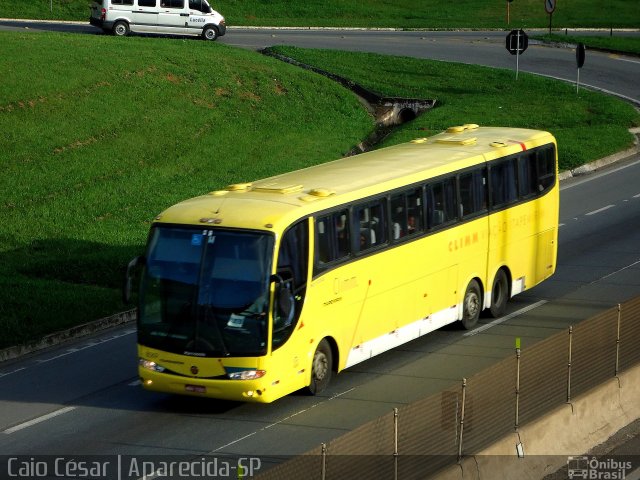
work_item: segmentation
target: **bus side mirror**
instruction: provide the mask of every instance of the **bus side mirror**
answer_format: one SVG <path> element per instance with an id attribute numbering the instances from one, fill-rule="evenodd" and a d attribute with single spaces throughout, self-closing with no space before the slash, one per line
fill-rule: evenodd
<path id="1" fill-rule="evenodd" d="M 127 266 L 123 288 L 123 301 L 125 305 L 130 304 L 131 298 L 132 283 L 133 275 L 134 271 L 137 267 L 145 264 L 145 259 L 143 256 L 139 256 L 132 259 Z"/>

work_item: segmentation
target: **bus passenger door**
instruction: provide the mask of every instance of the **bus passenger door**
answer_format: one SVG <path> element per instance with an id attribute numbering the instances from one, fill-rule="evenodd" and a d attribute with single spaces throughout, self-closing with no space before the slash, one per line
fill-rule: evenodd
<path id="1" fill-rule="evenodd" d="M 309 219 L 303 219 L 290 228 L 284 233 L 278 250 L 276 274 L 274 278 L 276 283 L 274 303 L 272 313 L 272 364 L 271 369 L 278 371 L 278 386 L 292 392 L 307 385 L 305 372 L 306 362 L 305 350 L 308 346 L 305 335 L 304 323 L 301 319 L 307 290 L 309 266 Z"/>

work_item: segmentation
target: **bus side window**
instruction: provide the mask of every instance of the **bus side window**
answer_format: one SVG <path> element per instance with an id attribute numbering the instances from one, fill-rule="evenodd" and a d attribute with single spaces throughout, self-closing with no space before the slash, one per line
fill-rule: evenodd
<path id="1" fill-rule="evenodd" d="M 536 156 L 537 155 L 533 152 L 523 155 L 518 158 L 518 177 L 519 194 L 520 198 L 526 198 L 535 195 L 537 192 L 537 179 Z"/>
<path id="2" fill-rule="evenodd" d="M 392 238 L 396 240 L 402 237 L 423 231 L 424 227 L 424 212 L 422 194 L 422 188 L 417 188 L 401 194 L 396 195 L 391 198 L 391 206 Z"/>
<path id="3" fill-rule="evenodd" d="M 391 211 L 392 233 L 392 238 L 396 240 L 406 235 L 407 233 L 407 215 L 405 203 L 405 198 L 403 194 L 392 197 L 390 205 Z"/>
<path id="4" fill-rule="evenodd" d="M 461 217 L 467 217 L 476 213 L 483 212 L 486 208 L 486 176 L 484 172 L 484 168 L 481 168 L 459 175 L 460 201 L 460 211 Z"/>
<path id="5" fill-rule="evenodd" d="M 538 150 L 537 155 L 538 163 L 537 161 L 538 171 L 538 190 L 540 194 L 552 187 L 555 181 L 555 153 L 553 147 L 547 147 Z"/>
<path id="6" fill-rule="evenodd" d="M 491 204 L 492 208 L 499 208 L 514 202 L 518 200 L 518 191 L 516 165 L 516 158 L 505 160 L 491 165 L 490 170 L 491 192 Z"/>
<path id="7" fill-rule="evenodd" d="M 386 243 L 386 232 L 385 211 L 384 206 L 386 201 L 382 198 L 381 200 L 355 207 L 354 210 L 354 218 L 357 223 L 354 227 L 354 231 L 358 232 L 358 243 L 356 246 L 356 251 L 362 251 L 372 247 Z"/>
<path id="8" fill-rule="evenodd" d="M 408 193 L 407 198 L 407 232 L 409 235 L 421 232 L 424 230 L 424 211 L 422 189 L 418 188 Z"/>
<path id="9" fill-rule="evenodd" d="M 349 213 L 346 209 L 316 218 L 316 259 L 321 267 L 325 264 L 347 257 L 351 252 L 350 244 Z"/>
<path id="10" fill-rule="evenodd" d="M 430 227 L 435 227 L 454 220 L 458 217 L 456 211 L 457 205 L 455 183 L 454 177 L 433 183 L 430 187 L 431 193 L 430 216 Z"/>

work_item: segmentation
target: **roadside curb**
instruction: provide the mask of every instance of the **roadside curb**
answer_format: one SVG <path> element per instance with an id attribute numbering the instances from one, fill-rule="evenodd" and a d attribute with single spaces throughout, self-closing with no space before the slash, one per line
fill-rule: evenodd
<path id="1" fill-rule="evenodd" d="M 558 178 L 561 181 L 574 177 L 586 174 L 609 165 L 626 159 L 640 152 L 638 145 L 637 145 L 629 149 L 603 158 L 570 170 L 564 171 L 559 173 Z"/>
<path id="2" fill-rule="evenodd" d="M 100 319 L 47 335 L 41 339 L 28 343 L 10 347 L 0 350 L 0 363 L 10 360 L 53 346 L 57 345 L 66 341 L 87 336 L 93 333 L 97 332 L 121 325 L 134 322 L 136 319 L 136 310 L 128 310 Z"/>

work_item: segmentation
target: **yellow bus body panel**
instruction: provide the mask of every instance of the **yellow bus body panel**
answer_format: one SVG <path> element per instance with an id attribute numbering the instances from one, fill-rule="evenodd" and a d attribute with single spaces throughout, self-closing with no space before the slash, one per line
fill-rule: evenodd
<path id="1" fill-rule="evenodd" d="M 139 368 L 143 384 L 147 389 L 190 395 L 202 395 L 231 400 L 269 402 L 309 385 L 313 355 L 322 338 L 330 339 L 338 371 L 460 319 L 465 288 L 475 278 L 482 287 L 485 308 L 490 306 L 490 292 L 497 270 L 508 267 L 512 295 L 530 288 L 552 275 L 555 270 L 557 250 L 559 192 L 557 174 L 553 187 L 542 196 L 487 215 L 374 252 L 313 276 L 313 221 L 309 233 L 311 240 L 308 283 L 304 305 L 294 332 L 285 344 L 263 357 L 210 359 L 170 354 L 139 345 L 140 358 L 156 361 L 170 360 L 165 366 L 176 374 L 159 373 Z M 433 137 L 382 149 L 210 193 L 175 205 L 158 216 L 155 223 L 262 230 L 275 233 L 277 252 L 282 234 L 294 222 L 337 207 L 464 169 L 556 142 L 548 132 L 511 128 L 465 128 L 458 132 L 444 132 Z M 265 376 L 255 380 L 223 380 L 224 367 L 250 367 L 267 371 Z M 197 376 L 190 373 L 193 366 L 199 370 Z"/>

